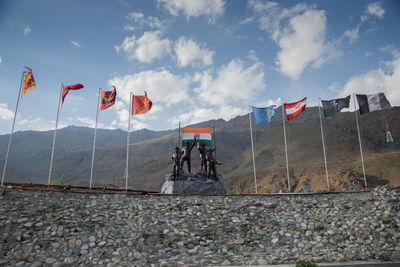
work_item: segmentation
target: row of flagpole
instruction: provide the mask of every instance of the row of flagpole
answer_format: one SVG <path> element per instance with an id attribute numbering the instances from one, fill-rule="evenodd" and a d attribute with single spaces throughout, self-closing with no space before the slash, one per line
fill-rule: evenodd
<path id="1" fill-rule="evenodd" d="M 129 115 L 128 124 L 127 141 L 126 167 L 124 172 L 125 178 L 125 189 L 128 193 L 129 165 L 129 155 L 130 133 L 130 117 L 133 115 L 145 113 L 151 109 L 152 105 L 151 101 L 147 97 L 146 91 L 144 96 L 136 96 L 130 91 L 130 101 L 128 113 Z M 18 110 L 21 97 L 36 87 L 36 84 L 33 77 L 31 69 L 27 68 L 30 72 L 26 75 L 26 71 L 23 71 L 21 79 L 13 121 L 6 154 L 2 175 L 1 186 L 3 186 L 5 177 L 10 149 Z M 114 86 L 114 91 L 103 91 L 99 88 L 97 99 L 96 119 L 95 123 L 93 143 L 90 177 L 90 182 L 89 189 L 91 192 L 93 181 L 93 175 L 95 154 L 97 131 L 97 126 L 99 114 L 99 110 L 102 110 L 114 104 L 116 96 L 116 89 Z M 52 149 L 51 153 L 47 187 L 50 188 L 52 173 L 55 150 L 56 138 L 61 107 L 69 90 L 75 90 L 83 88 L 83 85 L 79 84 L 68 86 L 64 86 L 62 82 L 61 86 L 57 109 L 57 114 L 53 138 Z M 100 103 L 100 97 L 103 101 L 102 91 L 107 94 L 108 100 L 102 107 L 99 107 Z M 135 98 L 134 102 L 138 105 L 137 109 L 133 110 L 133 98 Z"/>
<path id="2" fill-rule="evenodd" d="M 286 135 L 285 118 L 285 113 L 286 105 L 290 106 L 289 105 L 301 103 L 302 101 L 306 100 L 306 98 L 302 100 L 294 103 L 282 104 L 282 117 L 285 152 L 286 164 L 287 180 L 288 192 L 291 193 L 290 179 L 288 158 L 287 139 Z M 330 186 L 327 161 L 325 139 L 323 127 L 320 102 L 323 102 L 321 98 L 318 98 L 318 108 L 321 133 L 322 146 L 323 150 L 325 173 L 328 190 L 330 189 Z M 363 173 L 364 183 L 365 189 L 367 189 L 367 182 L 365 168 L 364 159 L 361 136 L 357 113 L 356 102 L 356 94 L 353 94 L 354 104 L 354 110 L 355 118 L 357 129 L 359 145 L 360 149 L 361 165 Z M 255 112 L 251 110 L 251 106 L 249 106 L 249 124 L 252 154 L 254 179 L 255 193 L 258 193 L 257 180 L 255 158 L 253 134 L 251 114 Z M 387 109 L 390 105 L 390 104 L 383 95 L 384 101 L 387 101 L 387 106 L 378 108 L 374 107 L 374 110 Z M 296 111 L 299 113 L 294 117 L 289 119 L 290 114 L 286 113 L 288 121 L 298 116 L 302 111 Z M 361 105 L 359 101 L 360 113 L 363 114 L 361 110 Z M 339 112 L 343 107 L 337 109 Z M 375 95 L 370 95 L 371 99 Z M 377 104 L 372 101 L 372 104 L 376 105 Z M 265 110 L 268 108 L 258 108 Z M 264 122 L 270 122 L 270 117 L 269 120 Z M 384 94 L 380 93 L 381 94 L 375 94 L 377 95 Z M 268 117 L 270 115 L 265 115 Z M 256 117 L 254 119 L 256 122 Z M 335 105 L 335 109 L 337 108 Z M 305 110 L 305 103 L 304 108 Z"/>
<path id="3" fill-rule="evenodd" d="M 126 165 L 125 172 L 125 185 L 126 193 L 128 190 L 129 168 L 130 123 L 131 115 L 142 114 L 150 110 L 152 105 L 151 101 L 147 97 L 147 93 L 143 96 L 136 96 L 130 92 L 129 116 L 128 120 L 127 143 Z M 29 71 L 28 75 L 24 70 L 22 74 L 14 116 L 2 175 L 1 185 L 3 185 L 7 166 L 8 159 L 20 98 L 27 93 L 35 88 L 36 85 L 32 73 L 31 69 L 26 67 Z M 286 103 L 282 105 L 282 113 L 287 175 L 288 191 L 290 194 L 290 180 L 288 158 L 285 121 L 285 109 L 288 121 L 297 117 L 301 112 L 305 110 L 307 98 L 293 103 Z M 92 189 L 94 161 L 95 153 L 97 126 L 99 111 L 105 109 L 114 104 L 116 96 L 116 89 L 114 86 L 114 91 L 104 91 L 108 98 L 108 102 L 99 109 L 100 98 L 104 101 L 101 87 L 99 88 L 97 101 L 96 120 L 95 124 L 91 165 L 90 184 L 89 188 Z M 69 90 L 75 90 L 83 88 L 83 85 L 79 84 L 68 86 L 61 85 L 57 110 L 57 115 L 53 140 L 48 179 L 48 189 L 50 187 L 57 131 L 60 109 Z M 325 112 L 324 102 L 318 97 L 318 106 L 320 121 L 322 142 L 326 177 L 328 189 L 330 188 L 326 154 L 324 133 L 323 129 L 320 102 L 322 103 Z M 379 104 L 376 103 L 376 99 L 371 100 L 371 111 L 375 110 L 384 109 L 391 107 L 383 93 L 373 95 L 357 95 L 357 97 L 363 96 L 374 97 L 378 96 Z M 356 107 L 356 95 L 353 93 L 354 103 L 354 109 L 359 141 L 361 160 L 365 186 L 367 189 L 367 183 L 365 171 L 364 160 L 361 138 Z M 249 105 L 249 116 L 252 154 L 255 190 L 258 194 L 254 147 L 254 145 L 251 115 L 251 108 Z M 360 114 L 370 112 L 368 104 L 370 100 L 369 97 L 362 105 L 359 98 Z M 337 108 L 335 105 L 335 112 L 341 110 L 344 106 Z M 137 103 L 137 107 L 133 111 L 133 102 Z M 215 129 L 213 120 L 214 138 L 214 147 L 215 145 Z M 266 115 L 269 123 L 271 118 L 266 111 Z M 331 101 L 343 101 L 343 99 L 335 99 Z M 350 101 L 347 99 L 347 108 Z M 367 111 L 363 110 L 367 106 Z M 179 124 L 179 133 L 180 131 L 180 122 Z M 256 120 L 256 114 L 254 119 Z"/>

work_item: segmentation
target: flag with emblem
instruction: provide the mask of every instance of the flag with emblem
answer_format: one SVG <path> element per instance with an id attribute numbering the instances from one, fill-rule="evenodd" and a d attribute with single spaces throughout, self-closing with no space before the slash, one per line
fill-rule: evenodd
<path id="1" fill-rule="evenodd" d="M 115 104 L 116 96 L 117 94 L 115 86 L 114 87 L 113 85 L 114 89 L 113 91 L 101 91 L 101 99 L 100 110 L 104 110 L 111 106 Z"/>
<path id="2" fill-rule="evenodd" d="M 142 114 L 147 112 L 151 109 L 152 105 L 152 103 L 148 97 L 147 98 L 147 94 L 145 91 L 145 95 L 133 95 L 132 98 L 132 115 Z"/>
<path id="3" fill-rule="evenodd" d="M 305 110 L 307 97 L 306 97 L 301 100 L 296 102 L 290 103 L 285 103 L 284 106 L 286 113 L 288 121 L 289 121 L 296 118 L 298 116 Z"/>
<path id="4" fill-rule="evenodd" d="M 263 108 L 254 107 L 254 106 L 251 107 L 252 109 L 255 124 L 265 123 L 269 123 L 274 115 L 275 110 L 274 109 L 275 105 L 271 105 L 271 106 Z"/>
<path id="5" fill-rule="evenodd" d="M 341 98 L 329 100 L 321 100 L 325 117 L 334 116 L 343 109 L 345 108 L 349 108 L 350 99 L 350 95 L 344 98 Z"/>
<path id="6" fill-rule="evenodd" d="M 23 96 L 32 90 L 36 87 L 36 84 L 32 73 L 32 69 L 26 67 L 24 68 L 28 69 L 28 73 L 23 77 L 23 85 L 22 89 L 21 96 Z"/>

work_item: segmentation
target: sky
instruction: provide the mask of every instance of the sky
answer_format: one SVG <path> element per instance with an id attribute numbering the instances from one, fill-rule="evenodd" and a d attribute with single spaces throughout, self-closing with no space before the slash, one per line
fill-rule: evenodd
<path id="1" fill-rule="evenodd" d="M 297 101 L 307 96 L 307 106 L 318 106 L 318 98 L 333 99 L 355 93 L 384 93 L 394 107 L 400 104 L 400 0 L 275 1 L 251 0 L 150 0 L 146 1 L 110 0 L 35 0 L 0 0 L 0 134 L 8 134 L 11 129 L 22 72 L 25 66 L 32 68 L 37 87 L 21 98 L 16 120 L 15 130 L 54 130 L 61 84 L 66 85 L 80 83 L 84 85 L 83 89 L 69 92 L 60 111 L 59 128 L 71 125 L 94 127 L 99 89 L 110 90 L 114 85 L 117 89 L 117 100 L 115 105 L 99 113 L 98 128 L 127 130 L 130 93 L 142 96 L 145 91 L 154 105 L 148 113 L 131 117 L 131 130 L 144 129 L 159 130 L 176 129 L 180 121 L 182 126 L 213 119 L 229 119 L 249 113 L 249 105 L 261 107 Z"/>

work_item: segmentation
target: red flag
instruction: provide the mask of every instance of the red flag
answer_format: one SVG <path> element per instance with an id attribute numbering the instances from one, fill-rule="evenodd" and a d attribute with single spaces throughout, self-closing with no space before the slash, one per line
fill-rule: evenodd
<path id="1" fill-rule="evenodd" d="M 145 95 L 133 95 L 132 98 L 132 115 L 135 115 L 144 113 L 148 112 L 151 108 L 152 107 L 152 103 L 148 97 L 147 98 L 147 94 L 145 91 Z"/>
<path id="2" fill-rule="evenodd" d="M 71 90 L 76 90 L 80 89 L 84 87 L 82 84 L 75 84 L 73 85 L 63 86 L 62 99 L 62 105 L 64 101 L 64 99 L 68 93 L 70 89 Z"/>
<path id="3" fill-rule="evenodd" d="M 100 110 L 103 110 L 111 106 L 115 103 L 116 97 L 116 89 L 114 85 L 114 90 L 112 91 L 101 91 L 101 101 Z"/>
<path id="4" fill-rule="evenodd" d="M 305 97 L 305 98 L 297 102 L 289 103 L 285 103 L 284 105 L 286 112 L 288 121 L 289 121 L 295 118 L 302 112 L 305 110 L 307 97 Z"/>

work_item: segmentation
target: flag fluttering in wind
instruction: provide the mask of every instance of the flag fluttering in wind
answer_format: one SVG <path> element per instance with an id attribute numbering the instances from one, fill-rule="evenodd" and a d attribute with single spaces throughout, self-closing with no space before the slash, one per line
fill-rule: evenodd
<path id="1" fill-rule="evenodd" d="M 252 107 L 253 114 L 254 116 L 254 120 L 255 124 L 265 123 L 269 123 L 275 113 L 274 106 L 275 108 L 275 105 L 271 105 L 271 106 L 263 108 Z"/>
<path id="2" fill-rule="evenodd" d="M 32 90 L 36 87 L 36 84 L 33 76 L 32 71 L 31 69 L 25 66 L 26 69 L 28 69 L 28 73 L 23 77 L 23 85 L 22 89 L 21 96 L 23 96 Z"/>
<path id="3" fill-rule="evenodd" d="M 80 89 L 84 87 L 82 84 L 73 84 L 75 85 L 71 85 L 63 86 L 62 97 L 62 105 L 63 103 L 65 98 L 69 91 L 70 90 L 76 90 Z"/>
<path id="4" fill-rule="evenodd" d="M 325 117 L 334 116 L 344 108 L 349 108 L 350 99 L 350 95 L 344 98 L 341 98 L 329 100 L 321 100 L 324 112 L 324 115 Z"/>
<path id="5" fill-rule="evenodd" d="M 296 118 L 296 117 L 300 115 L 300 113 L 304 111 L 305 110 L 307 97 L 306 97 L 301 100 L 297 102 L 290 103 L 286 103 L 285 102 L 284 107 L 286 111 L 288 121 L 289 121 Z"/>
<path id="6" fill-rule="evenodd" d="M 193 143 L 195 138 L 198 145 L 205 144 L 205 146 L 207 146 L 211 147 L 211 142 L 212 138 L 211 133 L 211 127 L 196 128 L 192 128 L 186 127 L 182 129 L 182 146 L 185 146 L 188 141 L 191 146 Z"/>
<path id="7" fill-rule="evenodd" d="M 360 109 L 360 114 L 364 114 L 370 112 L 378 110 L 390 109 L 391 105 L 384 95 L 384 93 L 379 93 L 377 94 L 360 95 L 358 93 L 356 96 Z"/>
<path id="8" fill-rule="evenodd" d="M 114 87 L 113 85 L 114 89 L 113 91 L 101 91 L 101 99 L 100 110 L 102 110 L 106 109 L 111 106 L 114 105 L 116 98 L 117 93 L 116 90 L 115 85 Z"/>
<path id="9" fill-rule="evenodd" d="M 133 95 L 132 98 L 132 115 L 142 114 L 147 112 L 151 109 L 152 105 L 152 103 L 148 97 L 147 98 L 147 94 L 145 91 L 145 95 Z"/>

